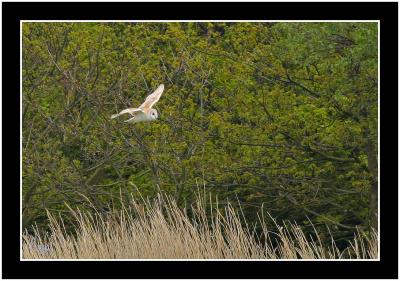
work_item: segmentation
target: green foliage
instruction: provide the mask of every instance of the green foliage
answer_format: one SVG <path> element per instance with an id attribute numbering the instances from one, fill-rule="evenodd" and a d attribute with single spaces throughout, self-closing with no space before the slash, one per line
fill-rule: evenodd
<path id="1" fill-rule="evenodd" d="M 154 196 L 159 190 L 171 194 L 182 204 L 191 202 L 195 188 L 201 186 L 227 201 L 240 201 L 249 218 L 261 204 L 275 217 L 303 222 L 307 215 L 312 221 L 334 225 L 334 232 L 348 231 L 358 225 L 367 226 L 374 223 L 371 214 L 375 212 L 372 185 L 377 182 L 377 136 L 378 76 L 377 23 L 23 23 L 23 202 L 25 227 L 45 216 L 44 208 L 64 210 L 64 203 L 89 207 L 88 200 L 100 209 L 139 189 L 144 196 Z M 133 125 L 109 119 L 111 115 L 129 106 L 137 106 L 161 83 L 165 83 L 166 89 L 161 99 L 155 106 L 161 116 L 157 122 Z"/>

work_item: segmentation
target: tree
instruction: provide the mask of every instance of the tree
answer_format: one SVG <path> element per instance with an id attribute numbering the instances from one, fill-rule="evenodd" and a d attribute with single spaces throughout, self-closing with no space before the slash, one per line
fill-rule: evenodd
<path id="1" fill-rule="evenodd" d="M 161 190 L 174 195 L 181 204 L 190 203 L 199 185 L 218 196 L 222 204 L 227 201 L 240 202 L 246 217 L 256 221 L 256 212 L 262 204 L 275 218 L 296 220 L 312 232 L 307 216 L 316 224 L 331 225 L 336 236 L 352 236 L 355 226 L 376 226 L 377 198 L 377 114 L 378 110 L 377 23 L 23 23 L 23 213 L 25 227 L 44 218 L 44 208 L 64 211 L 64 203 L 106 210 L 108 204 L 116 204 L 138 188 L 143 196 L 153 196 Z M 156 107 L 161 117 L 157 122 L 132 125 L 110 119 L 111 115 L 127 107 L 140 104 L 162 82 L 167 88 Z"/>

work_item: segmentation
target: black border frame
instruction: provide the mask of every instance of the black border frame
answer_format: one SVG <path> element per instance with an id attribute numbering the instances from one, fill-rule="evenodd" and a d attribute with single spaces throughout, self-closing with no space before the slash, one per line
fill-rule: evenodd
<path id="1" fill-rule="evenodd" d="M 301 3 L 297 2 L 243 3 L 236 2 L 202 3 L 169 3 L 163 2 L 143 3 L 75 2 L 65 3 L 2 2 L 3 42 L 3 136 L 3 186 L 2 190 L 3 232 L 2 240 L 3 278 L 233 278 L 367 278 L 398 278 L 398 216 L 397 141 L 398 45 L 398 3 L 359 2 L 353 3 L 333 2 L 319 3 L 313 2 Z M 30 261 L 20 261 L 19 202 L 20 161 L 19 157 L 19 103 L 20 31 L 19 20 L 33 20 L 35 19 L 60 20 L 127 20 L 131 19 L 200 20 L 224 19 L 239 20 L 265 19 L 276 20 L 380 20 L 380 31 L 381 109 L 380 129 L 381 135 L 380 158 L 380 177 L 381 261 L 214 261 Z"/>

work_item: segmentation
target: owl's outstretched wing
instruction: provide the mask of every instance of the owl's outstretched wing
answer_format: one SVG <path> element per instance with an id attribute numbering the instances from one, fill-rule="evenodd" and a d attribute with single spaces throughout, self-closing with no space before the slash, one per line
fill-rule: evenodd
<path id="1" fill-rule="evenodd" d="M 146 112 L 147 111 L 152 108 L 152 107 L 160 98 L 164 90 L 164 86 L 162 83 L 154 92 L 147 97 L 145 101 L 139 108 L 140 109 Z"/>
<path id="2" fill-rule="evenodd" d="M 121 115 L 128 113 L 132 115 L 134 115 L 134 113 L 144 113 L 142 109 L 138 108 L 128 108 L 124 110 L 123 110 L 117 114 L 112 115 L 111 118 L 112 119 L 113 119 Z"/>

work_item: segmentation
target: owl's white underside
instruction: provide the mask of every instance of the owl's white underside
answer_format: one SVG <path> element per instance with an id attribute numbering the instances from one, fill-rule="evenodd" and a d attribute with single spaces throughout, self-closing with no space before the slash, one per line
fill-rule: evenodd
<path id="1" fill-rule="evenodd" d="M 154 121 L 156 118 L 153 116 L 149 114 L 145 114 L 141 112 L 139 112 L 132 116 L 133 117 L 129 119 L 124 122 L 130 123 L 147 122 Z"/>

